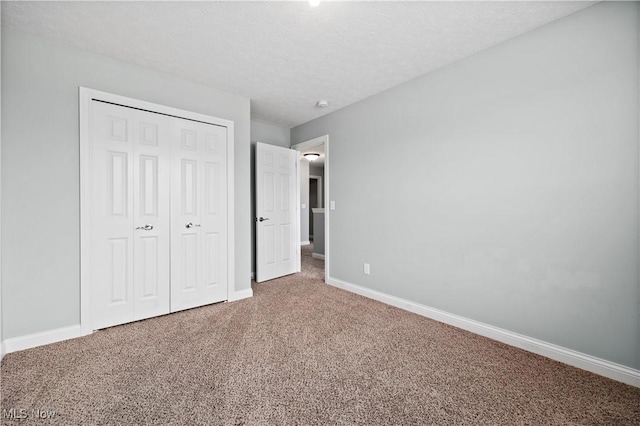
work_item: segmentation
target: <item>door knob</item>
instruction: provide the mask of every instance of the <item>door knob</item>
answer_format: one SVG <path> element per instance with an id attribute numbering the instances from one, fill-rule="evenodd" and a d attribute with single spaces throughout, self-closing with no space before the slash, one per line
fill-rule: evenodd
<path id="1" fill-rule="evenodd" d="M 269 218 L 259 217 L 261 218 L 257 219 L 258 221 L 262 222 L 268 220 L 269 220 Z"/>
<path id="2" fill-rule="evenodd" d="M 148 231 L 153 229 L 155 227 L 151 224 L 146 224 L 146 225 L 134 228 L 137 230 L 144 230 Z"/>
<path id="3" fill-rule="evenodd" d="M 188 230 L 189 229 L 193 227 L 201 227 L 201 225 L 199 224 L 193 224 L 192 222 L 188 222 L 188 224 L 187 222 L 185 226 Z"/>

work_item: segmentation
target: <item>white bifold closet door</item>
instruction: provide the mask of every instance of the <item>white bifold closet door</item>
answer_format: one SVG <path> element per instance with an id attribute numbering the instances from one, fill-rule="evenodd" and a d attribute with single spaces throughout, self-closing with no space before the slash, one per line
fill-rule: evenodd
<path id="1" fill-rule="evenodd" d="M 91 224 L 90 230 L 91 252 L 90 267 L 92 326 L 97 329 L 168 313 L 170 305 L 170 166 L 171 122 L 161 115 L 100 102 L 93 101 L 92 109 L 91 202 Z"/>
<path id="2" fill-rule="evenodd" d="M 151 317 L 227 299 L 227 173 L 226 166 L 227 128 L 98 101 L 92 101 L 91 115 L 90 202 L 90 224 L 89 228 L 90 258 L 89 263 L 91 327 L 97 329 Z"/>

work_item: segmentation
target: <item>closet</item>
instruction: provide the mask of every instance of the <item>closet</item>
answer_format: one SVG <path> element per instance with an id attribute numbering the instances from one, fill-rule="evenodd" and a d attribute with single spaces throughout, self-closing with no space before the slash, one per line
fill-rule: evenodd
<path id="1" fill-rule="evenodd" d="M 229 166 L 233 127 L 232 122 L 81 88 L 81 111 L 82 261 L 82 326 L 94 330 L 226 300 L 229 292 L 230 206 L 232 191 Z"/>

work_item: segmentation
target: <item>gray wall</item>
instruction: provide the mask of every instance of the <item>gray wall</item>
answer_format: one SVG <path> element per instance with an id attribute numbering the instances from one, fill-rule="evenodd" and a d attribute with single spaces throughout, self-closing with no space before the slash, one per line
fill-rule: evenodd
<path id="1" fill-rule="evenodd" d="M 310 165 L 310 174 L 313 175 L 320 176 L 324 176 L 324 166 Z"/>
<path id="2" fill-rule="evenodd" d="M 320 191 L 319 198 L 322 202 L 322 206 L 325 207 L 324 202 L 325 183 L 324 182 L 324 166 L 310 165 L 309 174 L 315 176 L 319 176 L 321 177 L 320 181 L 322 186 L 322 190 Z"/>
<path id="3" fill-rule="evenodd" d="M 313 254 L 319 254 L 324 256 L 325 252 L 325 212 L 321 213 L 313 213 L 313 233 L 314 237 L 313 246 Z M 312 211 L 316 209 L 312 209 Z"/>
<path id="4" fill-rule="evenodd" d="M 4 355 L 3 337 L 4 335 L 2 329 L 3 320 L 2 299 L 2 260 L 1 249 L 2 245 L 0 244 L 0 358 Z M 1 232 L 2 226 L 1 224 L 2 220 L 2 198 L 1 196 L 2 192 L 2 188 L 1 169 L 0 172 L 0 243 L 3 237 Z M 0 104 L 0 166 L 2 162 L 2 157 L 1 153 L 2 151 L 1 124 L 2 120 L 1 107 L 1 101 Z M 1 54 L 0 57 L 0 81 L 2 81 L 1 74 Z M 2 99 L 1 92 L 1 83 L 0 86 L 0 100 Z M 2 5 L 0 1 L 0 17 L 1 15 L 1 9 Z M 0 46 L 1 44 L 1 39 L 2 39 L 0 30 Z"/>
<path id="5" fill-rule="evenodd" d="M 13 30 L 2 29 L 2 243 L 3 338 L 9 338 L 79 324 L 80 301 L 79 267 L 79 178 L 78 85 L 232 120 L 235 124 L 235 226 L 236 291 L 250 288 L 250 199 L 250 101 L 215 89 L 76 49 L 57 44 Z"/>
<path id="6" fill-rule="evenodd" d="M 288 127 L 284 127 L 273 124 L 260 121 L 255 119 L 251 119 L 251 139 L 253 146 L 256 142 L 260 142 L 283 147 L 288 148 L 290 147 L 290 130 Z"/>
<path id="7" fill-rule="evenodd" d="M 300 221 L 300 242 L 303 243 L 309 242 L 310 219 L 311 209 L 309 202 L 309 179 L 310 171 L 309 161 L 303 158 L 299 160 L 300 174 L 300 198 L 301 208 L 300 212 L 301 216 Z M 304 205 L 304 210 L 302 207 Z"/>
<path id="8" fill-rule="evenodd" d="M 252 246 L 251 247 L 251 268 L 252 274 L 255 274 L 256 245 L 255 234 L 255 219 L 256 215 L 255 208 L 255 146 L 256 142 L 260 142 L 283 147 L 290 148 L 290 129 L 285 127 L 280 126 L 251 119 L 250 127 L 251 133 L 251 173 L 250 177 L 251 197 L 250 205 L 251 207 L 250 229 Z"/>
<path id="9" fill-rule="evenodd" d="M 633 368 L 640 369 L 639 264 L 639 134 L 638 3 L 604 2 L 341 110 L 292 129 L 292 144 L 328 133 L 331 141 L 331 198 L 338 208 L 331 212 L 331 277 L 349 282 L 532 337 Z M 363 262 L 371 263 L 371 276 L 362 275 Z"/>

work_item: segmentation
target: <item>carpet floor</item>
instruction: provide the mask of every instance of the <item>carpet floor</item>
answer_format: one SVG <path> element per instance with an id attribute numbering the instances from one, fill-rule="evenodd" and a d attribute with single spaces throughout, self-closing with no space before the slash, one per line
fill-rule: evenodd
<path id="1" fill-rule="evenodd" d="M 312 259 L 308 248 L 303 252 L 304 272 L 253 286 L 255 297 L 235 302 L 218 304 L 98 331 L 93 335 L 6 355 L 1 364 L 3 424 L 80 424 L 113 425 L 135 424 L 216 425 L 324 425 L 347 424 L 374 425 L 479 424 L 557 424 L 640 425 L 640 388 L 636 388 L 407 312 L 323 284 L 323 261 Z M 10 420 L 11 413 L 19 415 L 23 409 L 27 419 Z"/>

